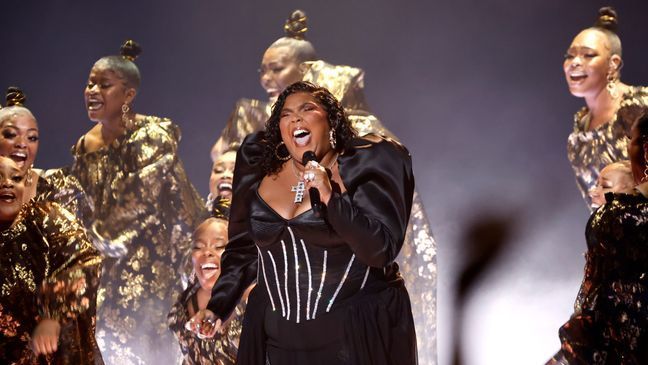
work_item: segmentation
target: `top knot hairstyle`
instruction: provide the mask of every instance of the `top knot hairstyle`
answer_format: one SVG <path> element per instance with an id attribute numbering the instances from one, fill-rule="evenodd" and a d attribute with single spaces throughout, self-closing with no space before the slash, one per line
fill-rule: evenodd
<path id="1" fill-rule="evenodd" d="M 24 92 L 19 88 L 14 86 L 10 86 L 7 90 L 6 97 L 6 107 L 17 106 L 24 106 L 26 100 L 26 96 Z"/>
<path id="2" fill-rule="evenodd" d="M 290 16 L 286 21 L 284 26 L 284 30 L 287 37 L 303 40 L 305 39 L 306 32 L 308 31 L 307 22 L 307 17 L 305 13 L 301 10 L 297 9 L 292 12 Z"/>
<path id="3" fill-rule="evenodd" d="M 114 55 L 103 57 L 96 62 L 94 66 L 97 67 L 112 70 L 122 79 L 127 87 L 138 89 L 140 85 L 141 79 L 140 73 L 138 68 L 134 62 L 142 52 L 141 46 L 136 42 L 132 40 L 127 40 L 121 47 L 119 56 Z"/>
<path id="4" fill-rule="evenodd" d="M 308 18 L 304 11 L 298 9 L 293 11 L 285 22 L 284 26 L 285 36 L 272 43 L 269 48 L 286 47 L 290 49 L 297 63 L 301 63 L 309 61 L 314 61 L 318 59 L 313 45 L 306 39 L 306 34 L 308 30 L 307 23 Z"/>
<path id="5" fill-rule="evenodd" d="M 120 55 L 124 58 L 132 62 L 134 62 L 141 53 L 142 49 L 139 44 L 132 40 L 128 40 L 120 47 Z"/>
<path id="6" fill-rule="evenodd" d="M 4 123 L 5 121 L 10 120 L 18 116 L 25 115 L 35 120 L 33 115 L 30 110 L 25 107 L 26 99 L 27 101 L 26 95 L 21 89 L 15 86 L 11 86 L 7 88 L 5 100 L 6 100 L 6 108 L 0 108 L 0 125 Z"/>
<path id="7" fill-rule="evenodd" d="M 608 6 L 600 8 L 598 12 L 599 16 L 597 20 L 594 25 L 594 27 L 604 29 L 612 32 L 616 34 L 618 29 L 618 18 L 617 13 L 613 7 Z"/>
<path id="8" fill-rule="evenodd" d="M 607 6 L 599 9 L 598 13 L 598 17 L 594 25 L 590 29 L 596 30 L 601 32 L 606 36 L 610 50 L 612 55 L 622 55 L 622 48 L 621 41 L 618 35 L 618 16 L 616 11 L 613 7 Z"/>
<path id="9" fill-rule="evenodd" d="M 261 165 L 264 171 L 267 175 L 277 174 L 285 161 L 280 160 L 276 157 L 277 153 L 277 149 L 282 149 L 281 154 L 286 154 L 285 147 L 280 148 L 282 141 L 280 128 L 279 126 L 283 107 L 288 96 L 299 92 L 307 93 L 314 97 L 327 113 L 328 124 L 331 129 L 335 131 L 336 151 L 343 152 L 350 144 L 352 140 L 356 137 L 357 133 L 349 121 L 342 107 L 337 99 L 326 88 L 320 87 L 309 82 L 301 81 L 288 86 L 278 97 L 277 100 L 273 106 L 271 115 L 265 124 L 264 149 Z"/>

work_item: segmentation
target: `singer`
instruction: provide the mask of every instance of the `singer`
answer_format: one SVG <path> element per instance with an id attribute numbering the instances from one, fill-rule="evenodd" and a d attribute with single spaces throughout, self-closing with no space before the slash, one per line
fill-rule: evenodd
<path id="1" fill-rule="evenodd" d="M 232 312 L 245 289 L 257 279 L 257 285 L 250 295 L 244 319 L 237 364 L 252 365 L 264 364 L 279 365 L 305 364 L 412 365 L 417 363 L 416 340 L 409 297 L 394 260 L 402 246 L 411 208 L 414 185 L 410 155 L 403 146 L 391 140 L 373 135 L 357 138 L 339 103 L 328 90 L 306 82 L 297 82 L 280 94 L 264 131 L 247 136 L 239 151 L 234 174 L 233 197 L 229 228 L 229 243 L 222 257 L 222 273 L 214 287 L 207 309 L 198 312 L 190 322 L 191 329 L 201 336 L 213 336 Z M 319 199 L 319 217 L 311 207 Z"/>

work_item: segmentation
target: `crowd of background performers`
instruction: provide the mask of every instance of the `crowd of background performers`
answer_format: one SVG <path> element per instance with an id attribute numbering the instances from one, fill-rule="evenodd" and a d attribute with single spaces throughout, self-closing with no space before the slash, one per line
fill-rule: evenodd
<path id="1" fill-rule="evenodd" d="M 0 117 L 0 363 L 7 364 L 303 364 L 417 364 L 436 364 L 436 245 L 414 184 L 409 153 L 369 110 L 363 95 L 363 71 L 353 67 L 332 65 L 318 58 L 311 43 L 305 40 L 306 16 L 295 10 L 285 24 L 286 36 L 275 41 L 263 54 L 260 79 L 269 101 L 240 99 L 210 153 L 214 162 L 206 205 L 187 178 L 177 152 L 181 131 L 168 119 L 135 113 L 133 107 L 141 79 L 135 60 L 142 49 L 134 41 L 126 41 L 119 55 L 100 58 L 91 68 L 84 95 L 88 118 L 97 123 L 72 147 L 73 164 L 60 169 L 40 170 L 34 166 L 39 144 L 38 126 L 21 89 L 10 87 Z M 597 22 L 576 35 L 565 54 L 564 71 L 571 94 L 585 99 L 586 106 L 575 114 L 574 129 L 568 139 L 568 155 L 580 189 L 592 213 L 586 229 L 587 251 L 583 281 L 570 319 L 560 328 L 561 349 L 547 364 L 648 364 L 648 89 L 621 83 L 622 55 L 615 10 L 600 8 Z M 309 189 L 318 190 L 321 203 L 312 210 Z M 314 151 L 314 162 L 301 159 L 307 150 Z"/>

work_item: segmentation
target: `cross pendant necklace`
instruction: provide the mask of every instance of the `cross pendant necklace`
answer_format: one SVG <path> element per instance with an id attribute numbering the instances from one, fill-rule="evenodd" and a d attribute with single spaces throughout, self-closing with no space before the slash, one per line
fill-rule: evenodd
<path id="1" fill-rule="evenodd" d="M 291 191 L 295 193 L 294 202 L 295 204 L 302 203 L 303 201 L 305 189 L 305 183 L 303 180 L 299 180 L 296 186 L 291 186 Z"/>
<path id="2" fill-rule="evenodd" d="M 299 180 L 296 186 L 291 186 L 291 192 L 295 192 L 294 203 L 297 204 L 302 203 L 304 198 L 305 188 L 305 180 Z M 330 170 L 334 166 L 337 161 L 337 153 L 332 162 L 328 168 Z M 299 175 L 296 169 L 294 161 L 293 160 L 292 167 L 295 176 L 299 178 Z"/>

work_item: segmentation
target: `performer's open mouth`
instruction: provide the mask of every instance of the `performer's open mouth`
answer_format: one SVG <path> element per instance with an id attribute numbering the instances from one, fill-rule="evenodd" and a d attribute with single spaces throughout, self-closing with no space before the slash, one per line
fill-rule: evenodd
<path id="1" fill-rule="evenodd" d="M 201 265 L 201 271 L 204 277 L 204 278 L 209 279 L 214 276 L 219 272 L 220 266 L 215 263 L 209 262 L 211 263 L 205 263 Z"/>
<path id="2" fill-rule="evenodd" d="M 302 147 L 307 146 L 311 139 L 311 134 L 309 130 L 302 128 L 300 128 L 293 131 L 293 139 L 296 146 Z"/>
<path id="3" fill-rule="evenodd" d="M 15 202 L 16 200 L 16 196 L 14 192 L 10 190 L 6 189 L 2 189 L 4 190 L 0 190 L 0 202 L 11 204 Z"/>
<path id="4" fill-rule="evenodd" d="M 28 153 L 15 151 L 16 152 L 12 152 L 9 156 L 12 160 L 16 162 L 17 165 L 21 168 L 23 167 L 27 159 L 27 154 Z"/>
<path id="5" fill-rule="evenodd" d="M 104 103 L 99 100 L 92 98 L 90 100 L 89 98 L 86 104 L 89 111 L 96 111 L 102 108 L 104 104 Z"/>
<path id="6" fill-rule="evenodd" d="M 227 179 L 229 180 L 224 180 L 218 183 L 217 188 L 218 189 L 220 193 L 227 192 L 231 194 L 232 188 L 232 184 L 231 180 Z"/>
<path id="7" fill-rule="evenodd" d="M 588 77 L 587 74 L 581 71 L 577 71 L 569 74 L 570 81 L 571 81 L 574 83 L 579 83 L 583 81 Z"/>

